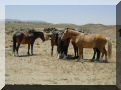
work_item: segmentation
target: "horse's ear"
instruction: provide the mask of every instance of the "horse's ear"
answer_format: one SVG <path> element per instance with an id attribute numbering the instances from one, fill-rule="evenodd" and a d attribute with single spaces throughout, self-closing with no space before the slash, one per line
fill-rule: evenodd
<path id="1" fill-rule="evenodd" d="M 67 28 L 66 31 L 66 33 L 70 30 Z"/>
<path id="2" fill-rule="evenodd" d="M 65 28 L 68 30 L 70 28 Z"/>

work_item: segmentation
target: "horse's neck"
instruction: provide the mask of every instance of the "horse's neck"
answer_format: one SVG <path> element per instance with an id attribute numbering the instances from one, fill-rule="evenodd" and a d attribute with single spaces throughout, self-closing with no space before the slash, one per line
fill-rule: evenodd
<path id="1" fill-rule="evenodd" d="M 72 36 L 76 36 L 75 37 L 79 35 L 80 35 L 80 33 L 76 31 L 70 31 L 70 35 Z"/>
<path id="2" fill-rule="evenodd" d="M 73 40 L 77 39 L 75 38 L 77 37 L 81 34 L 75 31 L 71 31 L 70 34 L 70 38 Z"/>
<path id="3" fill-rule="evenodd" d="M 79 33 L 78 35 L 72 36 L 71 41 L 76 42 L 74 43 L 78 43 L 79 40 L 83 40 L 84 36 L 85 36 L 84 33 Z"/>

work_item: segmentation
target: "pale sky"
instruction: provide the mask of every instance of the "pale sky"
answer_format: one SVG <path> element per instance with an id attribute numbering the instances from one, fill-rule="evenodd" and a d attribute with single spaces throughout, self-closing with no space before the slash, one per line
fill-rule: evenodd
<path id="1" fill-rule="evenodd" d="M 116 7 L 113 5 L 9 5 L 5 7 L 6 13 L 6 19 L 10 19 L 27 20 L 44 21 L 52 23 L 69 23 L 76 24 L 80 25 L 90 23 L 102 24 L 109 25 L 115 25 L 116 21 Z"/>
<path id="2" fill-rule="evenodd" d="M 12 4 L 16 5 L 20 4 L 18 5 L 29 5 L 27 4 L 32 5 L 44 5 L 42 4 L 47 5 L 49 4 L 50 6 L 50 4 L 53 5 L 59 5 L 57 4 L 61 5 L 59 4 L 64 5 L 114 5 L 119 4 L 117 3 L 121 0 L 2 0 L 0 1 L 4 1 L 6 5 L 14 5 Z"/>

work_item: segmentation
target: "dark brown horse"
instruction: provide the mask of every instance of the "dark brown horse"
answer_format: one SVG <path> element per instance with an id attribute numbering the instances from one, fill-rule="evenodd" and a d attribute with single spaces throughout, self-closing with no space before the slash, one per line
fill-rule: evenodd
<path id="1" fill-rule="evenodd" d="M 62 32 L 58 33 L 58 36 L 57 47 L 58 59 L 62 59 L 60 58 L 66 59 L 67 58 L 68 48 L 69 47 L 70 39 L 62 40 L 62 38 L 61 38 L 63 34 L 63 30 Z"/>
<path id="2" fill-rule="evenodd" d="M 41 38 L 43 42 L 44 40 L 45 42 L 44 34 L 45 33 L 33 30 L 20 30 L 22 31 L 18 31 L 13 34 L 13 53 L 15 57 L 15 53 L 16 51 L 18 56 L 19 55 L 18 52 L 20 45 L 21 44 L 28 44 L 28 55 L 30 55 L 29 51 L 30 49 L 30 45 L 31 47 L 31 53 L 33 56 L 33 47 L 34 43 L 37 38 Z M 17 42 L 18 45 L 16 45 Z"/>

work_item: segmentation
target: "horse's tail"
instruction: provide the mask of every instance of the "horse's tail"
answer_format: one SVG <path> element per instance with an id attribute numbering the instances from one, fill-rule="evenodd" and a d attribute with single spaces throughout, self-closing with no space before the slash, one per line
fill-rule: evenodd
<path id="1" fill-rule="evenodd" d="M 15 53 L 16 47 L 16 38 L 14 34 L 13 36 L 13 53 Z"/>
<path id="2" fill-rule="evenodd" d="M 112 54 L 112 44 L 110 39 L 108 38 L 107 37 L 108 45 L 108 57 L 111 58 Z"/>

